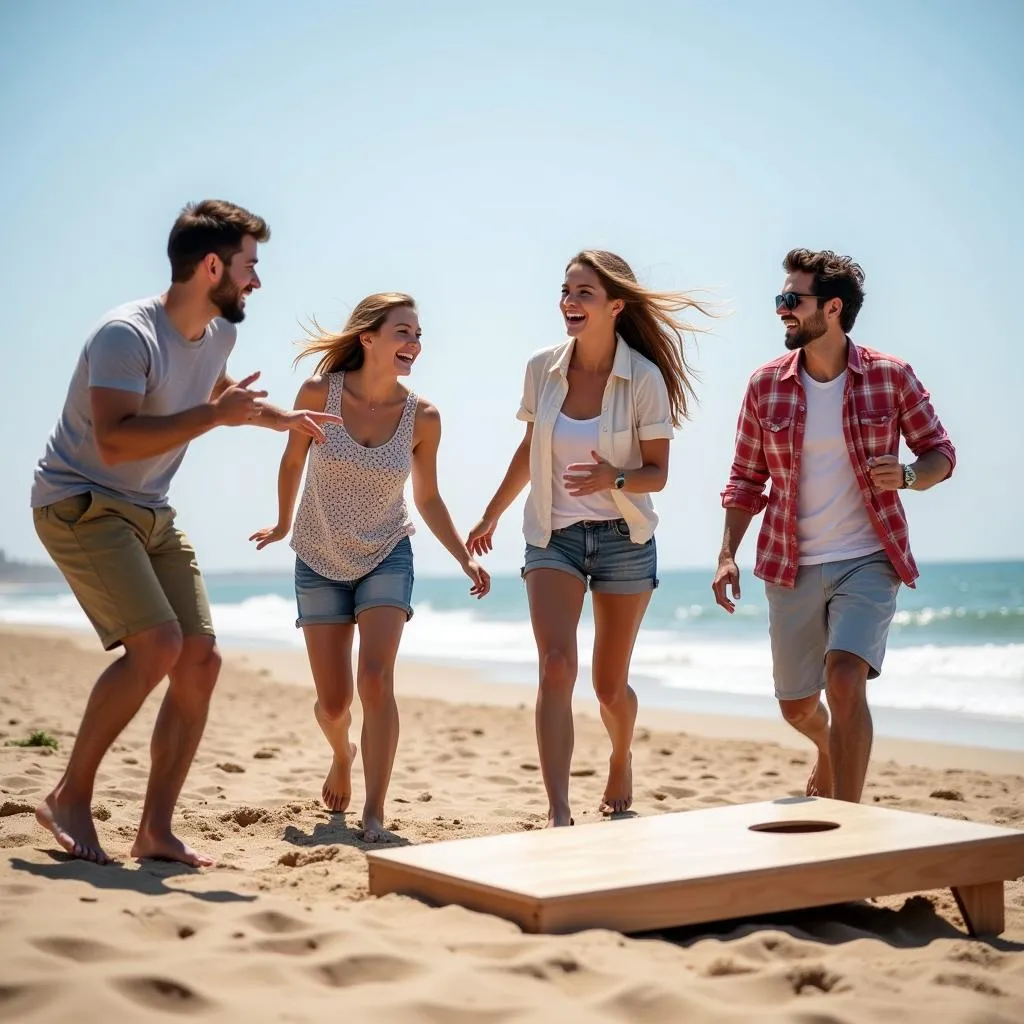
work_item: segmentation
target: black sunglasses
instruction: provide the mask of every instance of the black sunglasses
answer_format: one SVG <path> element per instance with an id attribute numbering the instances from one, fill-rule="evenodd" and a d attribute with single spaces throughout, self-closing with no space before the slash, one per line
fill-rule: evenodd
<path id="1" fill-rule="evenodd" d="M 775 296 L 775 310 L 784 305 L 788 311 L 793 311 L 799 304 L 802 297 L 812 297 L 816 298 L 820 297 L 813 293 L 799 293 L 790 291 Z"/>

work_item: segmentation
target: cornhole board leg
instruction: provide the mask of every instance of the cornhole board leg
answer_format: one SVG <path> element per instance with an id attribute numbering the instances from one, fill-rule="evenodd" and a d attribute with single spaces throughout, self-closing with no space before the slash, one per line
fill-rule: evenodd
<path id="1" fill-rule="evenodd" d="M 969 934 L 973 937 L 1001 935 L 1005 928 L 1005 915 L 1004 882 L 996 881 L 977 885 L 953 887 L 952 892 Z"/>

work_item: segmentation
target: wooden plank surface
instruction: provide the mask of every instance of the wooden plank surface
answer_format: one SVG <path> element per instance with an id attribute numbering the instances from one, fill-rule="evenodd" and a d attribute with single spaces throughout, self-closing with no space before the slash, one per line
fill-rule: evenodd
<path id="1" fill-rule="evenodd" d="M 1002 919 L 995 907 L 992 883 L 1024 875 L 1024 832 L 919 814 L 814 798 L 788 798 L 775 801 L 661 815 L 553 830 L 507 834 L 369 852 L 370 892 L 407 892 L 441 903 L 456 903 L 509 918 L 530 931 L 564 931 L 588 926 L 635 931 L 782 911 L 889 894 L 950 886 L 964 894 L 960 907 L 975 918 L 980 930 L 990 932 Z M 801 822 L 814 822 L 816 831 L 798 831 Z M 783 831 L 761 830 L 775 822 Z"/>

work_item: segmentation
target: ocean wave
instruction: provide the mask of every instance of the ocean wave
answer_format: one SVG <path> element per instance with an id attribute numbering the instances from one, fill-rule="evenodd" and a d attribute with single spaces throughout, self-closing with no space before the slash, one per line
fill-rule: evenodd
<path id="1" fill-rule="evenodd" d="M 1024 721 L 1024 642 L 951 645 L 924 643 L 889 647 L 882 677 L 870 683 L 871 702 L 883 706 L 1000 715 Z M 773 693 L 770 649 L 764 630 L 737 632 L 735 640 L 668 628 L 644 628 L 637 642 L 633 658 L 633 675 L 673 690 L 764 697 Z M 405 658 L 491 666 L 531 675 L 537 658 L 531 625 L 525 618 L 489 619 L 474 609 L 440 610 L 425 601 L 415 604 L 415 614 L 406 627 L 401 648 Z M 296 629 L 294 600 L 275 594 L 259 594 L 235 603 L 215 603 L 213 613 L 222 642 L 234 645 L 303 647 L 302 631 Z M 0 595 L 0 622 L 16 625 L 47 625 L 80 630 L 92 629 L 71 594 L 44 597 Z M 579 626 L 578 643 L 581 685 L 590 676 L 594 635 L 592 621 L 585 618 Z"/>
<path id="2" fill-rule="evenodd" d="M 1019 622 L 1024 636 L 1024 607 L 1005 607 L 982 609 L 975 609 L 960 607 L 949 607 L 935 608 L 927 607 L 922 609 L 897 611 L 893 620 L 894 625 L 902 627 L 925 627 L 950 621 L 987 623 L 1010 621 Z"/>

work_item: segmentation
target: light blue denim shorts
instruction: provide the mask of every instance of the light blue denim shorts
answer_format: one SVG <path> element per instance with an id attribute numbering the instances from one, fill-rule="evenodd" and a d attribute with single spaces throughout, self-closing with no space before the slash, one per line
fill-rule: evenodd
<path id="1" fill-rule="evenodd" d="M 373 607 L 396 607 L 405 611 L 407 622 L 413 615 L 411 600 L 414 582 L 413 554 L 410 539 L 405 536 L 379 565 L 356 581 L 337 581 L 322 576 L 296 556 L 294 577 L 298 614 L 296 628 L 312 625 L 353 623 L 363 611 Z"/>
<path id="2" fill-rule="evenodd" d="M 522 577 L 536 569 L 546 568 L 566 572 L 581 580 L 593 592 L 636 594 L 655 589 L 658 585 L 656 543 L 652 536 L 644 545 L 631 542 L 628 525 L 624 519 L 611 520 L 585 520 L 553 531 L 547 547 L 542 548 L 527 543 Z"/>

